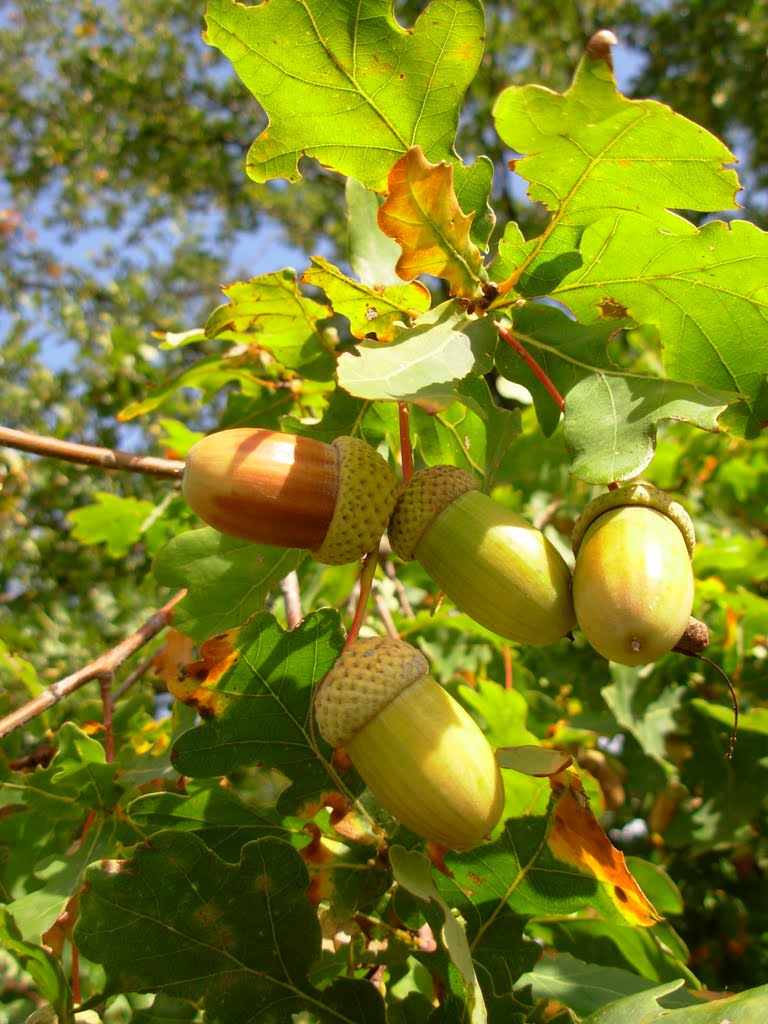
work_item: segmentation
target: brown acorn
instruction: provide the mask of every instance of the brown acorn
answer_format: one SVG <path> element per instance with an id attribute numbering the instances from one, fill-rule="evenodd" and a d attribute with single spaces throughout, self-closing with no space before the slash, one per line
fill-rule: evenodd
<path id="1" fill-rule="evenodd" d="M 397 478 L 387 463 L 368 443 L 353 437 L 339 437 L 329 444 L 310 438 L 258 428 L 233 428 L 208 435 L 189 449 L 181 486 L 189 505 L 207 524 L 225 534 L 253 542 L 284 547 L 309 549 L 317 560 L 326 564 L 341 564 L 356 560 L 377 546 L 396 502 Z"/>
<path id="2" fill-rule="evenodd" d="M 479 844 L 499 820 L 504 806 L 503 782 L 494 752 L 476 722 L 455 699 L 429 675 L 429 666 L 421 652 L 403 641 L 379 637 L 360 639 L 345 650 L 315 692 L 314 709 L 317 726 L 324 739 L 333 747 L 344 747 L 360 775 L 385 809 L 418 835 L 459 851 Z"/>

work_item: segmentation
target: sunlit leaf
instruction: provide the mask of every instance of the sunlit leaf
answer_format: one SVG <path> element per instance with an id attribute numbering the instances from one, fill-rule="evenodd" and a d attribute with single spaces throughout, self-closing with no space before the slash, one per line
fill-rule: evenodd
<path id="1" fill-rule="evenodd" d="M 373 342 L 363 342 L 352 352 L 341 354 L 338 363 L 338 384 L 354 396 L 368 399 L 417 400 L 435 399 L 444 400 L 456 397 L 455 385 L 473 371 L 486 372 L 497 340 L 495 326 L 490 318 L 472 319 L 451 301 L 433 308 L 418 319 L 413 328 L 399 330 L 393 342 L 383 345 Z"/>
<path id="2" fill-rule="evenodd" d="M 125 497 L 105 492 L 95 492 L 95 503 L 73 510 L 66 516 L 73 525 L 72 535 L 83 544 L 93 544 L 104 543 L 109 556 L 116 558 L 126 554 L 134 544 L 138 542 L 151 524 L 156 507 L 153 503 L 130 497 Z"/>
<path id="3" fill-rule="evenodd" d="M 12 916 L 7 909 L 0 907 L 0 936 L 3 948 L 17 960 L 33 979 L 41 996 L 49 1002 L 61 1021 L 71 1019 L 71 995 L 60 959 L 49 950 L 36 943 L 24 941 Z"/>
<path id="4" fill-rule="evenodd" d="M 327 381 L 332 377 L 335 366 L 335 355 L 317 322 L 330 318 L 333 310 L 310 299 L 299 291 L 296 271 L 286 269 L 254 278 L 246 282 L 236 282 L 222 288 L 230 303 L 218 307 L 209 317 L 205 327 L 206 338 L 233 337 L 240 343 L 267 351 L 284 367 L 301 373 L 305 379 Z"/>
<path id="5" fill-rule="evenodd" d="M 397 24 L 388 0 L 368 0 L 352 6 L 329 6 L 316 0 L 277 0 L 248 8 L 231 0 L 208 0 L 206 41 L 222 50 L 269 116 L 269 125 L 251 146 L 247 167 L 249 175 L 260 183 L 279 176 L 296 182 L 300 178 L 299 159 L 305 155 L 378 191 L 384 190 L 389 169 L 412 145 L 421 145 L 430 161 L 455 160 L 465 213 L 486 208 L 488 173 L 478 189 L 474 171 L 456 162 L 453 147 L 461 99 L 478 66 L 483 50 L 484 18 L 479 0 L 433 0 L 409 31 Z M 486 238 L 492 223 L 487 217 L 481 230 Z"/>
<path id="6" fill-rule="evenodd" d="M 345 316 L 350 322 L 351 333 L 359 339 L 374 334 L 380 342 L 390 342 L 394 336 L 395 324 L 399 321 L 407 324 L 429 308 L 431 300 L 428 290 L 418 282 L 386 286 L 368 286 L 346 276 L 341 270 L 320 257 L 312 257 L 313 268 L 304 273 L 302 280 L 323 289 L 333 304 L 334 312 Z"/>
<path id="7" fill-rule="evenodd" d="M 727 147 L 701 127 L 653 100 L 629 100 L 616 91 L 615 79 L 603 52 L 592 55 L 588 51 L 579 65 L 570 88 L 561 95 L 538 85 L 513 86 L 501 93 L 494 107 L 495 127 L 505 143 L 524 157 L 515 161 L 514 170 L 532 183 L 527 194 L 553 212 L 557 222 L 586 225 L 612 208 L 641 213 L 669 232 L 686 231 L 686 221 L 666 211 L 677 210 L 716 211 L 736 207 L 734 196 L 739 186 L 735 172 L 724 167 L 736 159 Z"/>

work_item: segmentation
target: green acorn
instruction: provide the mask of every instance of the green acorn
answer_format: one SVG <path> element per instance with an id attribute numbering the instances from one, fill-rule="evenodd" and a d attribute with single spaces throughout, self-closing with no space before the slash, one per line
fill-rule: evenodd
<path id="1" fill-rule="evenodd" d="M 471 473 L 453 466 L 434 466 L 415 473 L 401 495 L 391 519 L 388 534 L 393 549 L 405 562 L 416 558 L 435 582 L 469 617 L 501 636 L 528 645 L 545 645 L 567 635 L 576 624 L 571 595 L 571 570 L 552 543 L 525 518 L 511 511 L 480 491 Z"/>
<path id="2" fill-rule="evenodd" d="M 574 602 L 578 623 L 589 643 L 608 660 L 627 665 L 640 665 L 655 661 L 678 644 L 688 625 L 694 598 L 694 583 L 691 561 L 695 545 L 694 527 L 685 509 L 655 487 L 638 483 L 603 493 L 585 509 L 573 529 L 572 544 L 576 559 L 573 583 Z"/>
<path id="3" fill-rule="evenodd" d="M 479 844 L 500 819 L 504 803 L 503 781 L 493 750 L 475 720 L 429 674 L 428 662 L 418 650 L 401 640 L 379 637 L 358 640 L 344 651 L 317 689 L 313 706 L 318 730 L 330 746 L 345 748 L 360 775 L 385 809 L 418 835 L 458 851 Z"/>

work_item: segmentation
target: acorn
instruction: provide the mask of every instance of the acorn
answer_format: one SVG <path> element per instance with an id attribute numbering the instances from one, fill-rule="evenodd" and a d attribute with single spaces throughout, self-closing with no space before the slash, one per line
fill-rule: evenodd
<path id="1" fill-rule="evenodd" d="M 587 506 L 573 528 L 572 545 L 576 558 L 573 583 L 574 602 L 578 623 L 590 645 L 609 660 L 633 667 L 655 661 L 676 646 L 688 624 L 694 598 L 694 582 L 691 564 L 695 543 L 693 523 L 684 508 L 663 492 L 648 484 L 637 483 L 604 493 Z"/>
<path id="2" fill-rule="evenodd" d="M 571 570 L 553 544 L 532 524 L 479 490 L 473 474 L 454 466 L 433 466 L 415 473 L 400 496 L 387 532 L 393 549 L 404 562 L 416 558 L 439 587 L 471 618 L 504 638 L 528 645 L 546 645 L 568 634 L 576 624 L 571 594 Z"/>
<path id="3" fill-rule="evenodd" d="M 197 442 L 188 453 L 182 479 L 182 490 L 191 508 L 209 525 L 227 535 L 262 544 L 308 549 L 319 563 L 335 565 L 355 561 L 378 545 L 395 504 L 398 486 L 394 472 L 376 450 L 362 440 L 346 436 L 337 438 L 330 444 L 306 437 L 257 428 L 235 428 L 214 433 Z"/>
<path id="4" fill-rule="evenodd" d="M 479 844 L 499 820 L 504 806 L 503 781 L 494 753 L 477 723 L 452 696 L 429 675 L 429 666 L 422 653 L 404 641 L 382 637 L 359 639 L 344 651 L 319 686 L 314 699 L 315 720 L 320 734 L 332 747 L 344 747 L 361 777 L 385 809 L 417 835 L 455 850 L 467 849 Z"/>

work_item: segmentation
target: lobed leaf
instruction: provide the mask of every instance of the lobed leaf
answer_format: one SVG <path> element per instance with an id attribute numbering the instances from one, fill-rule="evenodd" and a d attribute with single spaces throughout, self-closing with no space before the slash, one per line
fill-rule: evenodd
<path id="1" fill-rule="evenodd" d="M 244 1019 L 270 1021 L 290 1019 L 292 1014 L 310 1011 L 319 1021 L 364 1024 L 384 1024 L 383 1004 L 376 990 L 365 981 L 343 980 L 320 992 L 309 983 L 307 973 L 320 954 L 320 927 L 315 909 L 305 894 L 310 880 L 301 857 L 286 842 L 268 837 L 246 844 L 238 864 L 225 863 L 192 834 L 160 832 L 148 844 L 137 847 L 130 860 L 100 862 L 90 867 L 75 934 L 78 947 L 89 960 L 105 965 L 107 993 L 150 991 L 185 1000 L 204 1000 L 206 1016 L 223 1024 L 240 1024 Z"/>
<path id="2" fill-rule="evenodd" d="M 537 85 L 507 88 L 497 99 L 493 113 L 497 131 L 506 145 L 525 156 L 515 161 L 514 170 L 532 183 L 527 194 L 553 212 L 557 223 L 587 225 L 613 209 L 635 212 L 669 232 L 685 231 L 688 223 L 668 210 L 715 211 L 737 207 L 734 197 L 739 185 L 735 171 L 724 168 L 736 159 L 723 143 L 702 128 L 662 104 L 649 100 L 630 100 L 619 94 L 606 52 L 588 50 L 578 66 L 571 85 L 562 95 Z"/>
<path id="3" fill-rule="evenodd" d="M 669 378 L 735 394 L 733 400 L 743 399 L 750 411 L 737 431 L 742 436 L 754 427 L 768 398 L 763 390 L 768 367 L 768 292 L 765 283 L 768 266 L 768 235 L 751 224 L 712 222 L 693 233 L 672 235 L 641 217 L 624 214 L 620 218 L 606 217 L 586 229 L 582 241 L 583 266 L 563 280 L 553 294 L 584 323 L 615 319 L 656 326 L 661 337 L 664 368 Z"/>
<path id="4" fill-rule="evenodd" d="M 350 329 L 353 336 L 361 339 L 370 336 L 375 336 L 379 342 L 390 342 L 394 336 L 398 321 L 407 324 L 429 308 L 431 300 L 429 291 L 419 282 L 386 286 L 368 286 L 348 277 L 339 269 L 320 257 L 312 257 L 313 268 L 304 273 L 302 280 L 323 289 L 333 305 L 333 312 L 347 318 L 350 322 Z"/>
<path id="5" fill-rule="evenodd" d="M 486 240 L 493 224 L 487 205 L 491 165 L 485 157 L 470 169 L 458 163 L 453 147 L 462 96 L 478 68 L 483 49 L 484 17 L 480 0 L 432 0 L 411 29 L 403 29 L 395 20 L 389 0 L 357 0 L 355 4 L 330 5 L 319 0 L 279 0 L 248 7 L 231 0 L 208 0 L 205 40 L 222 51 L 232 62 L 240 78 L 265 108 L 270 123 L 251 146 L 247 163 L 248 174 L 259 183 L 275 178 L 300 181 L 299 159 L 303 156 L 315 157 L 324 167 L 356 179 L 368 188 L 384 191 L 388 172 L 396 160 L 414 145 L 420 145 L 430 160 L 454 162 L 465 212 L 480 211 L 476 225 L 477 237 Z"/>
<path id="6" fill-rule="evenodd" d="M 331 785 L 326 764 L 318 758 L 311 722 L 311 699 L 314 685 L 325 675 L 340 654 L 344 641 L 340 617 L 334 610 L 322 609 L 307 616 L 294 630 L 283 630 L 272 615 L 263 612 L 238 631 L 214 637 L 201 646 L 201 660 L 187 667 L 176 691 L 184 701 L 198 708 L 205 721 L 179 736 L 172 752 L 172 762 L 179 772 L 197 779 L 223 775 L 247 765 L 261 764 L 282 772 L 293 784 L 278 799 L 278 809 L 291 812 Z M 327 744 L 321 748 L 330 756 Z"/>
<path id="7" fill-rule="evenodd" d="M 199 641 L 240 625 L 257 612 L 263 609 L 266 597 L 279 580 L 298 567 L 307 554 L 303 551 L 254 544 L 226 536 L 211 528 L 206 527 L 176 536 L 155 557 L 152 570 L 159 583 L 171 587 L 185 587 L 188 593 L 174 608 L 174 624 L 181 631 Z"/>
<path id="8" fill-rule="evenodd" d="M 296 272 L 290 268 L 256 277 L 246 282 L 236 282 L 222 288 L 230 303 L 218 307 L 210 315 L 205 326 L 205 337 L 212 338 L 223 336 L 231 340 L 269 352 L 278 363 L 310 380 L 327 381 L 332 378 L 335 367 L 335 354 L 323 335 L 318 322 L 333 316 L 333 310 L 303 295 L 299 289 Z"/>

